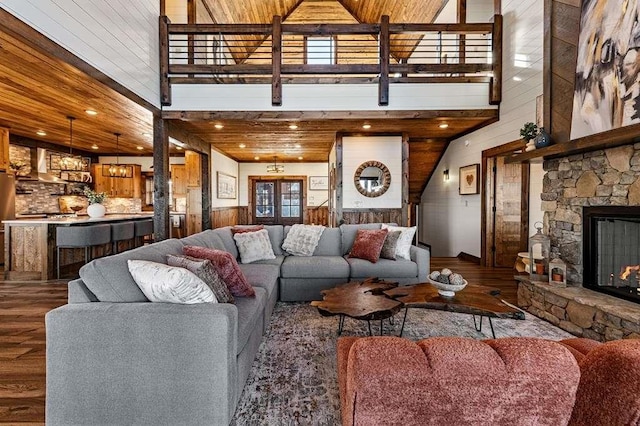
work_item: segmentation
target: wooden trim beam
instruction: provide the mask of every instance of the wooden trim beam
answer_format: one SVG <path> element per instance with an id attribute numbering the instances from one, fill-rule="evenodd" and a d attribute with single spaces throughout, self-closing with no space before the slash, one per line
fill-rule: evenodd
<path id="1" fill-rule="evenodd" d="M 202 211 L 202 230 L 212 229 L 212 201 L 211 178 L 211 155 L 209 153 L 200 155 L 201 163 L 201 179 Z"/>
<path id="2" fill-rule="evenodd" d="M 490 87 L 490 104 L 495 105 L 500 104 L 502 97 L 502 61 L 503 45 L 502 41 L 503 35 L 503 19 L 502 15 L 494 15 L 493 31 L 492 38 L 493 81 Z"/>
<path id="3" fill-rule="evenodd" d="M 343 222 L 343 151 L 343 134 L 339 132 L 336 136 L 336 172 L 335 179 L 336 201 L 335 212 L 336 210 L 336 226 L 340 226 Z"/>
<path id="4" fill-rule="evenodd" d="M 449 33 L 478 34 L 490 34 L 493 30 L 493 24 L 489 23 L 475 23 L 453 24 L 424 24 L 409 23 L 405 24 L 390 24 L 390 31 L 393 35 L 394 33 L 413 32 L 436 32 Z"/>
<path id="5" fill-rule="evenodd" d="M 169 211 L 170 205 L 168 180 L 170 175 L 169 162 L 169 136 L 167 123 L 159 114 L 154 114 L 154 148 L 153 152 L 154 180 L 154 241 L 160 241 L 170 238 L 170 229 L 169 224 L 170 220 Z"/>
<path id="6" fill-rule="evenodd" d="M 402 203 L 401 207 L 402 211 L 402 226 L 409 226 L 409 213 L 410 215 L 409 206 L 409 138 L 407 133 L 403 133 L 402 138 L 402 187 Z"/>
<path id="7" fill-rule="evenodd" d="M 282 39 L 281 16 L 273 16 L 272 33 L 272 80 L 271 84 L 272 88 L 272 106 L 282 106 L 282 85 L 281 78 L 282 56 Z"/>
<path id="8" fill-rule="evenodd" d="M 172 104 L 171 93 L 171 88 L 169 76 L 169 39 L 168 28 L 170 24 L 170 20 L 167 16 L 163 15 L 159 17 L 159 32 L 160 54 L 160 62 L 159 66 L 160 74 L 160 88 L 161 106 L 169 106 Z"/>
<path id="9" fill-rule="evenodd" d="M 246 76 L 241 79 L 230 77 L 169 77 L 170 84 L 272 84 L 272 78 L 257 76 L 259 77 L 252 77 Z M 282 84 L 373 84 L 378 82 L 378 76 L 364 77 L 284 77 L 280 76 L 280 80 Z M 485 76 L 454 76 L 450 77 L 444 76 L 442 77 L 389 77 L 390 83 L 398 84 L 411 83 L 417 84 L 428 83 L 484 83 L 489 84 L 492 78 Z"/>
<path id="10" fill-rule="evenodd" d="M 378 33 L 380 29 L 379 24 L 282 24 L 282 30 L 284 34 L 307 35 L 331 35 L 335 34 L 346 35 L 352 35 L 367 34 L 374 35 Z"/>
<path id="11" fill-rule="evenodd" d="M 188 64 L 195 64 L 195 59 L 194 61 L 195 53 L 195 39 L 193 34 L 189 34 L 187 38 L 187 59 Z M 196 10 L 196 4 L 195 0 L 187 0 L 187 16 L 188 24 L 196 24 L 196 17 L 197 19 Z"/>
<path id="12" fill-rule="evenodd" d="M 465 24 L 467 20 L 467 0 L 458 0 L 457 7 L 457 22 L 461 24 Z M 460 63 L 466 63 L 466 34 L 459 34 L 459 44 L 458 48 L 459 60 Z"/>
<path id="13" fill-rule="evenodd" d="M 389 22 L 389 15 L 382 15 L 381 20 L 379 38 L 379 60 L 380 64 L 378 88 L 378 102 L 379 106 L 387 106 L 389 103 L 389 71 L 390 45 Z"/>
<path id="14" fill-rule="evenodd" d="M 199 24 L 195 25 L 187 24 L 171 24 L 169 27 L 169 34 L 183 35 L 194 34 L 217 34 L 228 35 L 249 34 L 253 35 L 260 34 L 267 36 L 271 34 L 272 28 L 272 24 Z"/>

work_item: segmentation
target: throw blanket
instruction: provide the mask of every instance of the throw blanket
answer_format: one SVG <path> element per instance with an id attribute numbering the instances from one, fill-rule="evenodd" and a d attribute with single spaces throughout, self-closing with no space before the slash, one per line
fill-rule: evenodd
<path id="1" fill-rule="evenodd" d="M 312 256 L 318 244 L 325 227 L 321 225 L 310 225 L 294 224 L 290 230 L 282 245 L 282 249 L 291 255 L 300 256 Z"/>

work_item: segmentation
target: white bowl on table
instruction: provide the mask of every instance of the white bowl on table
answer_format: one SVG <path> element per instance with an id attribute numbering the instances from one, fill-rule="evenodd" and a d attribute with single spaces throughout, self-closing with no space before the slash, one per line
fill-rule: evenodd
<path id="1" fill-rule="evenodd" d="M 432 278 L 427 277 L 428 282 L 432 285 L 438 289 L 438 293 L 443 297 L 454 297 L 456 292 L 460 291 L 464 289 L 468 283 L 467 280 L 464 280 L 464 283 L 458 285 L 441 283 L 441 282 L 430 279 Z"/>

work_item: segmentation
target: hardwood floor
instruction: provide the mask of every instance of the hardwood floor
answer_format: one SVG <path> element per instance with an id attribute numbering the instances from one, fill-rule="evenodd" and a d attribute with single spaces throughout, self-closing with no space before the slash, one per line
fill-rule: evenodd
<path id="1" fill-rule="evenodd" d="M 45 388 L 45 339 L 44 316 L 50 310 L 65 304 L 67 300 L 67 291 L 66 282 L 62 281 L 40 283 L 0 282 L 0 425 L 27 425 L 44 423 Z M 431 262 L 432 270 L 446 267 L 461 274 L 471 283 L 481 284 L 500 288 L 502 292 L 502 299 L 515 304 L 517 287 L 513 278 L 513 270 L 488 268 L 454 258 L 433 258 Z"/>

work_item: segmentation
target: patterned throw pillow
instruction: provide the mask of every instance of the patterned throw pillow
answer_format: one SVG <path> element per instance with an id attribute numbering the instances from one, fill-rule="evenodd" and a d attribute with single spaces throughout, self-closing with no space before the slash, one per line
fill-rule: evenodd
<path id="1" fill-rule="evenodd" d="M 368 260 L 373 263 L 377 262 L 380 256 L 381 251 L 388 232 L 386 229 L 372 230 L 358 229 L 355 240 L 349 255 L 350 258 L 358 258 Z"/>
<path id="2" fill-rule="evenodd" d="M 294 224 L 289 231 L 282 245 L 282 249 L 291 255 L 300 256 L 312 256 L 319 242 L 325 227 L 321 225 L 312 225 Z"/>
<path id="3" fill-rule="evenodd" d="M 267 230 L 263 229 L 255 232 L 243 232 L 234 234 L 234 239 L 240 255 L 241 261 L 243 264 L 250 263 L 261 260 L 275 259 L 275 255 L 273 251 Z"/>
<path id="4" fill-rule="evenodd" d="M 264 225 L 256 225 L 254 226 L 235 226 L 231 228 L 231 231 L 233 235 L 240 233 L 255 232 L 264 229 Z"/>
<path id="5" fill-rule="evenodd" d="M 180 267 L 190 271 L 203 281 L 210 287 L 219 303 L 234 303 L 233 296 L 224 282 L 216 271 L 210 260 L 191 257 L 182 255 L 173 255 L 169 254 L 167 257 L 167 264 L 170 266 Z"/>
<path id="6" fill-rule="evenodd" d="M 210 260 L 217 272 L 225 283 L 233 296 L 240 297 L 254 297 L 255 293 L 254 289 L 247 281 L 235 258 L 229 252 L 196 246 L 183 246 L 183 254 L 197 258 Z"/>
<path id="7" fill-rule="evenodd" d="M 383 258 L 392 260 L 396 260 L 396 252 L 397 244 L 401 234 L 401 231 L 388 232 L 385 240 L 380 254 L 380 258 Z"/>
<path id="8" fill-rule="evenodd" d="M 217 303 L 216 297 L 210 288 L 199 278 L 191 272 L 183 268 L 169 266 L 161 263 L 142 260 L 127 260 L 128 268 L 134 280 L 146 297 L 152 302 L 159 302 L 185 304 L 208 303 Z"/>
<path id="9" fill-rule="evenodd" d="M 416 231 L 416 227 L 406 227 L 394 226 L 382 224 L 381 229 L 388 229 L 389 232 L 398 231 L 402 231 L 396 247 L 396 259 L 400 259 L 411 260 L 410 251 Z"/>

